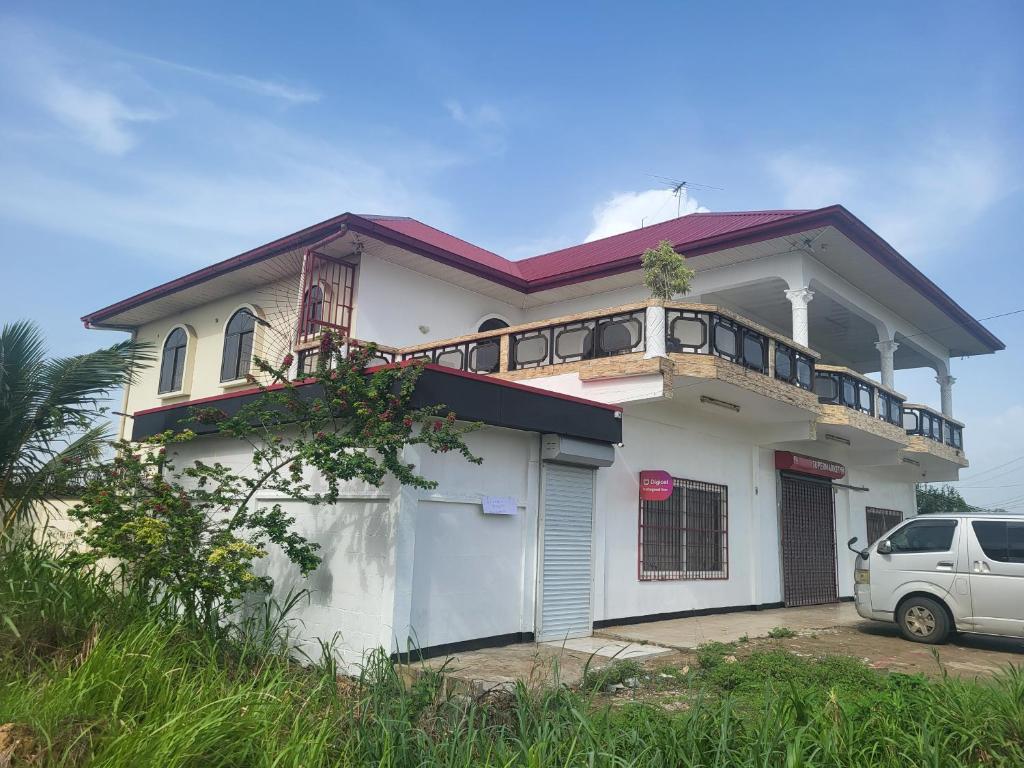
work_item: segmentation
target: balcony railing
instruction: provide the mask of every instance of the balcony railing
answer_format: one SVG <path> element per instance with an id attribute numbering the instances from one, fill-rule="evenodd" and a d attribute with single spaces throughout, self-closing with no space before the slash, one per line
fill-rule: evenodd
<path id="1" fill-rule="evenodd" d="M 946 418 L 939 413 L 925 406 L 919 405 L 905 405 L 903 409 L 903 426 L 909 435 L 918 435 L 952 447 L 959 450 L 963 450 L 963 425 L 953 420 Z"/>
<path id="2" fill-rule="evenodd" d="M 707 355 L 717 357 L 817 395 L 819 403 L 840 405 L 904 429 L 910 435 L 920 435 L 962 450 L 962 425 L 923 406 L 906 406 L 902 396 L 849 369 L 817 363 L 813 352 L 760 325 L 712 305 L 669 303 L 664 310 L 664 354 Z M 652 341 L 649 334 L 647 302 L 484 332 L 429 344 L 398 348 L 378 346 L 377 364 L 419 360 L 472 373 L 495 374 L 530 370 L 630 354 L 662 354 L 658 343 L 661 329 Z M 312 344 L 297 352 L 300 376 L 314 372 L 320 350 Z M 349 347 L 365 346 L 364 342 L 351 340 Z"/>
<path id="3" fill-rule="evenodd" d="M 767 375 L 773 374 L 775 378 L 806 390 L 812 390 L 815 362 L 813 357 L 754 327 L 720 312 L 689 309 L 680 307 L 671 307 L 666 310 L 666 352 L 673 353 L 710 354 Z M 774 372 L 770 363 L 774 356 Z"/>
<path id="4" fill-rule="evenodd" d="M 847 369 L 836 367 L 819 365 L 815 372 L 815 391 L 821 403 L 841 405 L 877 418 L 896 426 L 902 426 L 902 410 L 903 398 L 873 382 L 867 378 Z"/>
<path id="5" fill-rule="evenodd" d="M 647 317 L 648 304 L 624 306 L 466 336 L 430 345 L 420 345 L 399 350 L 399 360 L 419 359 L 465 371 L 487 374 L 529 370 L 648 351 L 657 347 L 649 336 Z M 812 390 L 814 377 L 814 354 L 754 323 L 708 305 L 671 303 L 665 309 L 664 351 L 668 353 L 713 355 L 808 391 Z"/>
<path id="6" fill-rule="evenodd" d="M 645 311 L 641 309 L 576 319 L 521 331 L 509 333 L 509 370 L 523 370 L 645 351 Z"/>
<path id="7" fill-rule="evenodd" d="M 312 375 L 316 370 L 320 355 L 320 349 L 318 345 L 309 348 L 297 350 L 297 367 L 298 377 L 301 378 Z M 394 348 L 377 346 L 376 355 L 370 363 L 372 365 L 383 365 L 393 363 L 401 359 Z M 353 339 L 345 343 L 342 350 L 347 356 L 347 351 L 365 347 L 368 343 Z"/>

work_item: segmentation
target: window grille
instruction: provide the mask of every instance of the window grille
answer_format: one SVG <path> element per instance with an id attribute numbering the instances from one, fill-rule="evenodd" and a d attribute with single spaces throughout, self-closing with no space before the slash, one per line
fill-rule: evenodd
<path id="1" fill-rule="evenodd" d="M 639 525 L 639 579 L 646 580 L 728 579 L 728 490 L 726 486 L 677 478 L 673 478 L 673 494 L 665 501 L 641 501 Z"/>
<path id="2" fill-rule="evenodd" d="M 868 546 L 874 543 L 887 531 L 893 528 L 903 520 L 903 515 L 901 511 L 874 507 L 866 507 L 866 519 Z"/>

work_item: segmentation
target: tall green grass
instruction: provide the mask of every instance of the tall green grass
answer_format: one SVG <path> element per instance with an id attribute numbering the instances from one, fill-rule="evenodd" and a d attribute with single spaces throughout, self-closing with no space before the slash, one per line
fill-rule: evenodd
<path id="1" fill-rule="evenodd" d="M 562 687 L 511 692 L 477 699 L 449 693 L 438 673 L 411 675 L 381 652 L 370 655 L 357 679 L 337 681 L 330 657 L 302 667 L 290 660 L 278 638 L 282 626 L 271 613 L 228 636 L 212 637 L 179 625 L 145 595 L 120 594 L 106 577 L 67 569 L 53 554 L 24 545 L 0 554 L 0 728 L 9 723 L 22 738 L 12 763 L 66 766 L 522 766 L 885 766 L 1024 765 L 1024 676 L 1013 670 L 988 683 L 883 676 L 847 659 L 819 663 L 783 654 L 766 654 L 730 664 L 710 652 L 686 679 L 686 710 L 671 712 L 656 704 L 632 703 L 614 706 L 597 694 Z"/>

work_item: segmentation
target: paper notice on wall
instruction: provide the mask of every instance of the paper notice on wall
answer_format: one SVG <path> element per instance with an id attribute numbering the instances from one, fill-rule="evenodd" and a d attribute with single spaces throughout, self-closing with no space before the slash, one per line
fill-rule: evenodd
<path id="1" fill-rule="evenodd" d="M 515 497 L 497 496 L 482 496 L 483 513 L 487 514 L 498 515 L 516 515 L 518 510 L 517 502 Z"/>

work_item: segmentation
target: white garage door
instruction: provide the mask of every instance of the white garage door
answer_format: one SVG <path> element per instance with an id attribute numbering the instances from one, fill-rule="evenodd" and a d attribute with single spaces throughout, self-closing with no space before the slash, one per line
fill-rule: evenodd
<path id="1" fill-rule="evenodd" d="M 587 636 L 591 634 L 592 550 L 594 479 L 594 469 L 554 464 L 545 464 L 540 618 L 537 639 L 541 641 Z"/>

